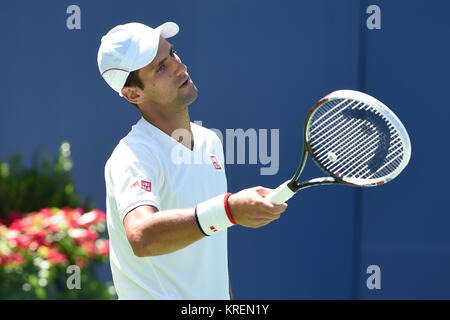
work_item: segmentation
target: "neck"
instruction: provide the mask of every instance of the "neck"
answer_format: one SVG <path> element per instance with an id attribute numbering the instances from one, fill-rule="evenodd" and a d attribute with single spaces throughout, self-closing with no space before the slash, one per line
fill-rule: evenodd
<path id="1" fill-rule="evenodd" d="M 151 108 L 151 110 L 141 109 L 141 112 L 144 119 L 168 135 L 179 141 L 181 143 L 188 148 L 192 150 L 194 144 L 193 137 L 190 124 L 190 117 L 188 111 L 188 105 L 183 108 L 175 110 L 171 110 L 156 108 Z"/>

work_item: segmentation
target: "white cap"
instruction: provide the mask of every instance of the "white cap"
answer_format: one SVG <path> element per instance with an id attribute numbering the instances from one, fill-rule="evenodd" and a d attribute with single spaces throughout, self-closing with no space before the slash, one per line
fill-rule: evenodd
<path id="1" fill-rule="evenodd" d="M 97 59 L 99 69 L 102 76 L 107 83 L 122 97 L 121 91 L 130 72 L 140 69 L 151 63 L 157 54 L 160 37 L 169 38 L 177 34 L 179 30 L 179 26 L 173 22 L 167 22 L 154 29 L 143 24 L 135 22 L 117 26 L 110 30 L 106 35 L 102 37 Z"/>

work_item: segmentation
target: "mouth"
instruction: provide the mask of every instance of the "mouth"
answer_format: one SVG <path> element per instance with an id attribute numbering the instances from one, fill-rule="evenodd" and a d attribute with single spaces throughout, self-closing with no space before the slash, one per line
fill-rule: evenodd
<path id="1" fill-rule="evenodd" d="M 179 88 L 183 88 L 188 86 L 189 85 L 191 81 L 189 75 L 181 84 L 179 87 Z"/>

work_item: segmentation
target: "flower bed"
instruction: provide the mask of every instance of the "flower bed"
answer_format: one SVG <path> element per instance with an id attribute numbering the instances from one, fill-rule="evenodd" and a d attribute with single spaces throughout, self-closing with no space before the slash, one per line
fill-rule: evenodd
<path id="1" fill-rule="evenodd" d="M 99 210 L 85 212 L 81 209 L 59 208 L 46 208 L 39 211 L 26 214 L 16 213 L 11 213 L 4 221 L 0 221 L 0 299 L 114 299 L 115 295 L 112 284 L 106 284 L 99 280 L 94 269 L 97 265 L 107 263 L 109 254 L 109 241 L 105 236 L 105 213 Z M 79 271 L 79 286 L 75 288 L 69 284 L 72 275 L 69 271 L 74 269 Z"/>

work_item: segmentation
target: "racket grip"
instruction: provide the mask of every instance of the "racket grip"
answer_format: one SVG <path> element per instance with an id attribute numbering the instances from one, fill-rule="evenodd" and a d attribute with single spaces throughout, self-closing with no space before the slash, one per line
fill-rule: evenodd
<path id="1" fill-rule="evenodd" d="M 291 198 L 295 193 L 288 186 L 289 181 L 290 183 L 290 179 L 279 186 L 268 195 L 264 198 L 266 198 L 276 204 L 281 204 L 285 202 Z"/>

